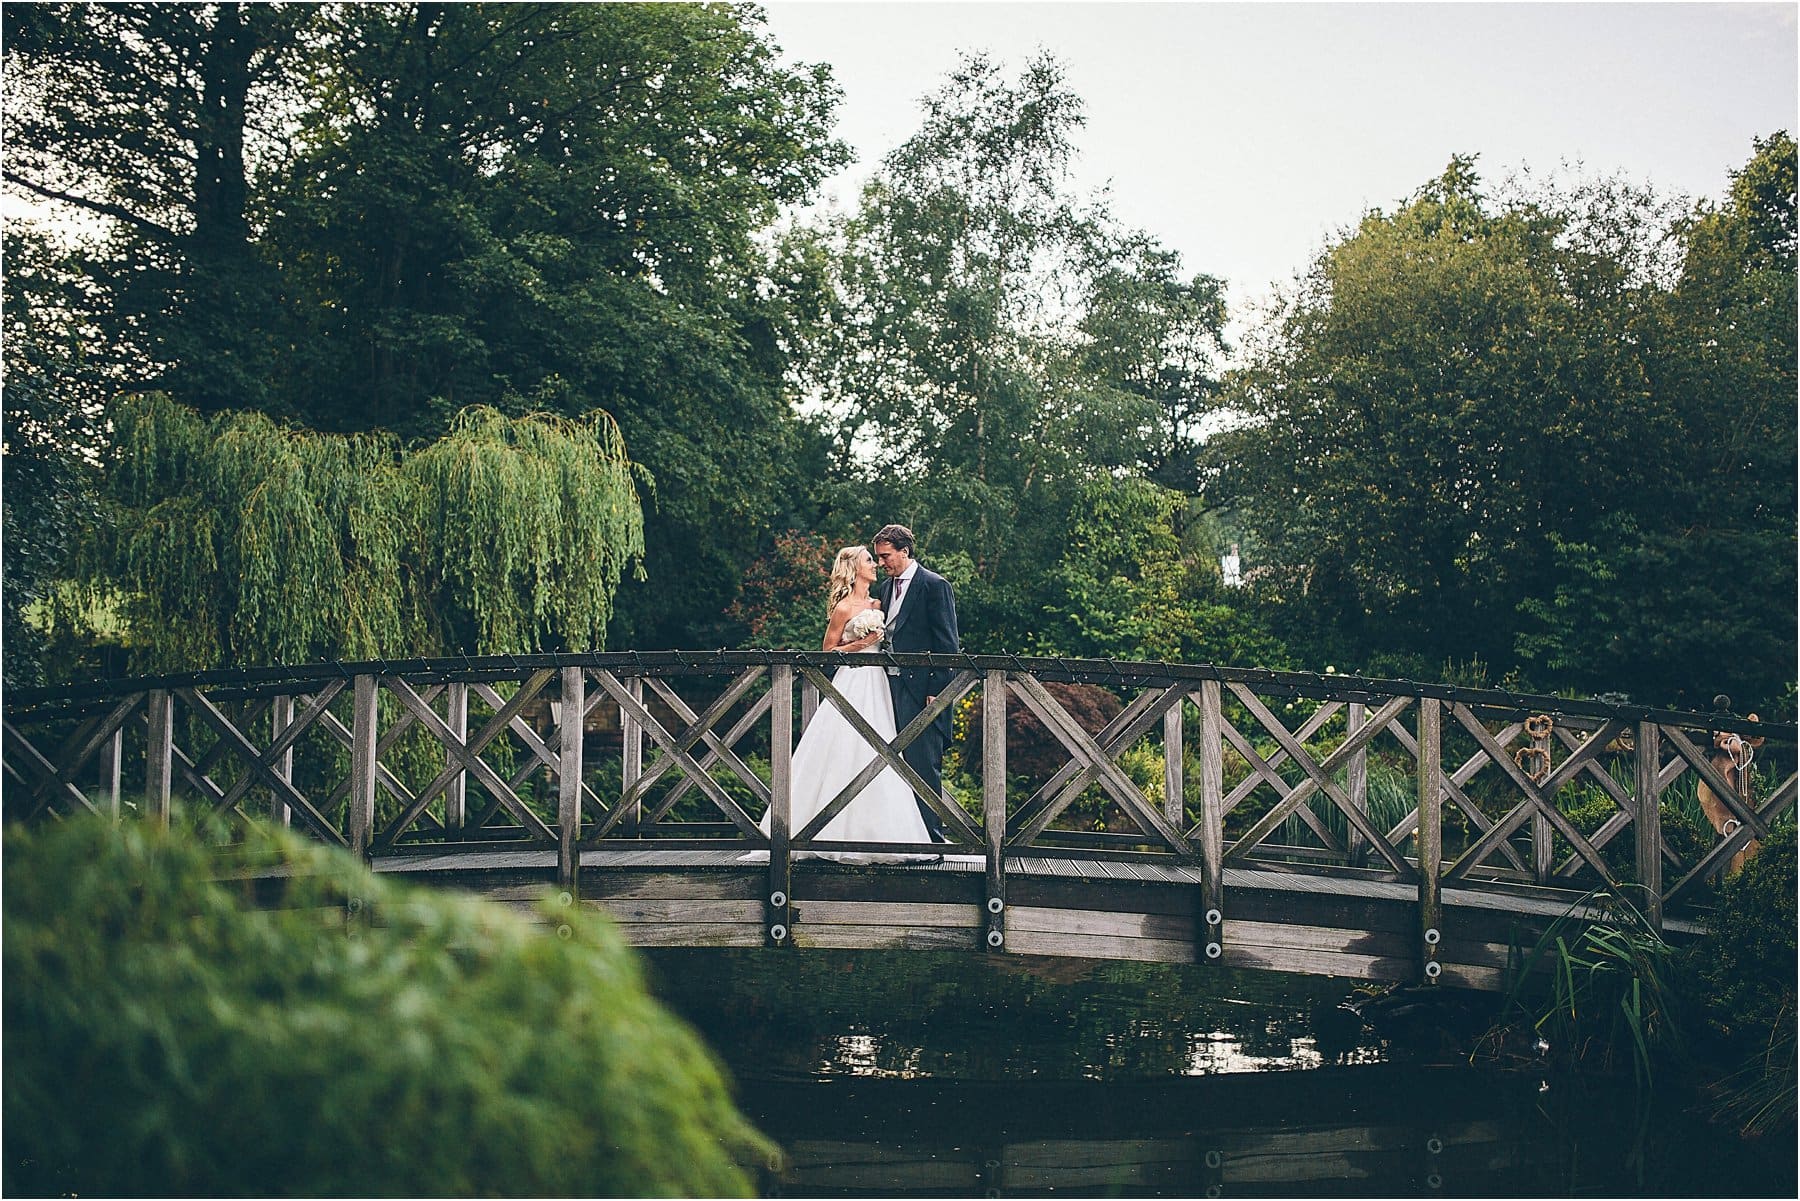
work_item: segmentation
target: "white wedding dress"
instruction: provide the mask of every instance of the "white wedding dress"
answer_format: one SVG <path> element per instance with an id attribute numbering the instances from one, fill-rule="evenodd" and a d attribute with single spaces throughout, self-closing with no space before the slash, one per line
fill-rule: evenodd
<path id="1" fill-rule="evenodd" d="M 828 700 L 822 699 L 791 758 L 790 833 L 797 834 L 877 756 L 875 750 Z M 874 778 L 824 827 L 815 840 L 926 844 L 932 840 L 909 787 L 890 766 Z M 884 740 L 891 742 L 896 732 L 892 699 L 884 667 L 840 667 L 831 680 L 835 688 Z M 934 855 L 817 851 L 796 851 L 795 858 L 820 858 L 853 863 L 897 863 L 925 861 Z M 765 813 L 759 827 L 766 837 L 770 831 L 770 815 Z M 766 862 L 768 851 L 758 851 L 744 857 Z M 873 648 L 857 653 L 877 653 Z"/>

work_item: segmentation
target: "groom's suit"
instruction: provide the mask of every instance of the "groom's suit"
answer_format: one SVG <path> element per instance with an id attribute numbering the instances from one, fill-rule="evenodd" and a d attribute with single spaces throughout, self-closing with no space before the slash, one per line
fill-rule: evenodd
<path id="1" fill-rule="evenodd" d="M 877 587 L 885 618 L 889 648 L 898 653 L 959 653 L 961 648 L 953 593 L 949 582 L 918 564 L 902 594 L 898 612 L 894 612 L 895 577 L 887 578 Z M 927 697 L 939 695 L 954 675 L 949 669 L 908 669 L 890 669 L 888 681 L 892 695 L 897 730 L 904 727 L 925 708 Z M 952 714 L 947 710 L 902 752 L 902 756 L 935 792 L 941 793 L 941 759 L 952 732 Z M 923 819 L 935 838 L 944 839 L 941 819 L 922 801 L 918 802 Z"/>

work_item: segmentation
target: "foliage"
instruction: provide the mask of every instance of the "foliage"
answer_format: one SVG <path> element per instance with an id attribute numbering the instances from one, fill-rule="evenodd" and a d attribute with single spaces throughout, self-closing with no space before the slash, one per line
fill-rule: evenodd
<path id="1" fill-rule="evenodd" d="M 1718 1032 L 1743 1049 L 1762 1049 L 1786 1029 L 1790 1032 L 1795 1020 L 1795 984 L 1800 968 L 1796 953 L 1796 853 L 1792 824 L 1768 839 L 1737 875 L 1724 880 L 1718 888 L 1717 907 L 1707 920 L 1712 934 L 1694 949 L 1694 968 L 1702 984 L 1707 1020 Z"/>
<path id="2" fill-rule="evenodd" d="M 456 416 L 446 437 L 408 456 L 403 467 L 422 499 L 425 593 L 422 607 L 445 631 L 433 640 L 440 645 L 516 650 L 562 644 L 558 649 L 585 650 L 603 646 L 616 590 L 627 567 L 641 562 L 645 548 L 642 512 L 623 438 L 611 416 L 598 410 L 579 422 L 540 413 L 509 419 L 490 407 L 473 407 Z"/>
<path id="3" fill-rule="evenodd" d="M 1644 915 L 1623 896 L 1593 893 L 1555 921 L 1519 961 L 1504 1007 L 1509 1013 L 1518 1005 L 1534 1016 L 1533 1026 L 1555 1051 L 1581 1063 L 1592 1057 L 1606 1067 L 1621 1053 L 1628 1053 L 1639 1085 L 1650 1084 L 1656 1060 L 1683 1047 L 1682 1013 L 1686 988 L 1677 954 Z M 1581 920 L 1573 914 L 1590 902 L 1601 905 L 1606 915 L 1600 920 Z M 1549 974 L 1548 1006 L 1535 1000 L 1542 988 L 1530 991 L 1540 970 Z"/>
<path id="4" fill-rule="evenodd" d="M 817 469 L 822 440 L 790 411 L 785 378 L 803 327 L 817 311 L 817 267 L 763 238 L 781 206 L 801 201 L 846 155 L 826 134 L 837 95 L 824 68 L 783 64 L 752 6 L 403 3 L 383 5 L 27 5 L 6 15 L 7 183 L 105 222 L 94 273 L 109 286 L 95 341 L 126 358 L 135 390 L 159 389 L 202 413 L 244 408 L 331 433 L 391 433 L 406 441 L 438 437 L 460 409 L 486 404 L 510 416 L 546 410 L 574 420 L 603 407 L 662 490 L 650 499 L 644 560 L 655 589 L 622 588 L 609 621 L 640 647 L 719 639 L 737 562 L 721 528 L 745 543 L 810 506 L 793 498 Z"/>
<path id="5" fill-rule="evenodd" d="M 1792 1130 L 1796 1116 L 1796 1084 L 1800 1077 L 1800 1058 L 1796 1051 L 1796 979 L 1800 964 L 1796 951 L 1796 834 L 1791 820 L 1780 827 L 1739 873 L 1720 884 L 1716 907 L 1708 922 L 1713 933 L 1689 952 L 1708 1026 L 1721 1039 L 1720 1060 L 1743 1065 L 1717 1082 L 1715 1114 L 1747 1135 L 1762 1135 L 1784 1128 Z"/>
<path id="6" fill-rule="evenodd" d="M 1201 414 L 1210 407 L 1224 316 L 1218 281 L 1204 275 L 1183 279 L 1176 258 L 1146 235 L 1119 229 L 1100 204 L 1075 198 L 1068 183 L 1082 108 L 1056 59 L 1041 54 L 1012 77 L 986 56 L 970 55 L 925 102 L 921 127 L 883 162 L 854 215 L 811 236 L 832 269 L 833 304 L 814 344 L 809 381 L 831 405 L 844 469 L 872 475 L 857 526 L 897 519 L 915 527 L 925 560 L 955 583 L 965 642 L 982 648 L 1144 656 L 1170 640 L 1155 610 L 1167 587 L 1158 579 L 1140 596 L 1137 579 L 1177 563 L 1085 565 L 1080 539 L 1133 541 L 1133 523 L 1163 502 L 1149 475 L 1187 485 Z M 1084 604 L 1066 588 L 1072 574 L 1105 570 L 1094 583 L 1112 607 L 1089 632 L 1072 620 Z M 1076 528 L 1098 498 L 1110 513 Z"/>
<path id="7" fill-rule="evenodd" d="M 1142 478 L 1101 478 L 1088 481 L 1081 489 L 1056 591 L 1048 596 L 1028 649 L 1032 653 L 1218 663 L 1275 668 L 1290 666 L 1287 649 L 1245 608 L 1233 603 L 1220 580 L 1216 559 L 1196 557 L 1185 550 L 1173 524 L 1184 500 L 1181 495 Z"/>
<path id="8" fill-rule="evenodd" d="M 1055 734 L 1046 729 L 1034 713 L 1014 697 L 1007 698 L 1007 768 L 1009 776 L 1027 780 L 1034 789 L 1070 761 L 1070 754 Z M 1097 685 L 1048 681 L 1043 686 L 1081 728 L 1094 736 L 1122 710 L 1123 706 L 1116 694 Z M 969 716 L 963 756 L 971 766 L 981 762 L 984 733 L 981 708 L 976 707 Z"/>
<path id="9" fill-rule="evenodd" d="M 769 1149 L 735 1112 L 712 1055 L 645 993 L 635 957 L 604 918 L 545 905 L 569 933 L 565 940 L 487 903 L 381 882 L 347 857 L 256 827 L 220 861 L 203 840 L 182 831 L 81 820 L 5 834 L 5 1105 L 8 1193 L 716 1195 L 748 1192 L 746 1166 Z M 287 876 L 281 905 L 262 909 L 236 874 L 276 870 Z"/>
<path id="10" fill-rule="evenodd" d="M 95 586 L 118 586 L 142 644 L 142 669 L 158 671 L 332 658 L 363 659 L 432 652 L 504 653 L 552 647 L 584 649 L 603 644 L 612 596 L 624 567 L 644 550 L 632 468 L 615 425 L 601 412 L 581 423 L 542 414 L 509 420 L 482 408 L 460 414 L 446 438 L 406 456 L 390 436 L 318 434 L 280 426 L 261 413 L 221 413 L 210 420 L 157 394 L 122 399 L 112 412 L 116 457 L 107 478 L 111 534 L 99 539 L 90 568 Z"/>
<path id="11" fill-rule="evenodd" d="M 1477 654 L 1505 675 L 1524 667 L 1540 687 L 1628 690 L 1639 701 L 1700 703 L 1721 689 L 1746 698 L 1776 693 L 1796 640 L 1791 614 L 1794 470 L 1792 248 L 1778 233 L 1792 226 L 1792 141 L 1781 135 L 1762 143 L 1725 209 L 1684 219 L 1652 193 L 1610 182 L 1489 197 L 1468 158 L 1460 157 L 1391 216 L 1375 210 L 1324 252 L 1229 383 L 1227 398 L 1249 421 L 1209 446 L 1220 498 L 1237 504 L 1272 562 L 1268 578 L 1294 619 L 1276 632 L 1323 626 L 1316 648 L 1351 667 L 1398 650 L 1428 663 Z"/>
<path id="12" fill-rule="evenodd" d="M 726 612 L 748 628 L 747 646 L 787 649 L 814 650 L 821 644 L 828 615 L 825 603 L 827 582 L 837 548 L 850 542 L 835 543 L 823 536 L 792 531 L 775 536 L 771 550 L 745 565 L 739 597 Z"/>
<path id="13" fill-rule="evenodd" d="M 108 385 L 105 368 L 91 353 L 83 316 L 91 305 L 90 288 L 75 259 L 57 253 L 39 231 L 9 221 L 5 237 L 4 330 L 0 351 L 4 356 L 4 442 L 0 449 L 6 483 L 4 494 L 5 587 L 0 596 L 3 605 L 4 683 L 10 686 L 44 683 L 51 670 L 43 633 L 26 620 L 27 609 L 53 602 L 56 582 L 71 575 L 73 554 L 95 519 L 95 465 L 102 438 L 99 418 Z"/>
<path id="14" fill-rule="evenodd" d="M 411 438 L 436 431 L 454 408 L 480 402 L 514 415 L 529 407 L 574 415 L 603 406 L 660 487 L 647 510 L 645 564 L 653 589 L 624 589 L 619 620 L 634 646 L 691 645 L 723 607 L 717 581 L 736 578 L 731 530 L 757 535 L 774 522 L 798 485 L 810 435 L 788 408 L 784 379 L 797 329 L 812 306 L 812 275 L 758 238 L 783 205 L 802 201 L 845 157 L 826 132 L 837 95 L 823 68 L 783 65 L 750 7 L 685 5 L 398 5 L 335 8 L 327 19 L 318 106 L 304 118 L 295 159 L 268 182 L 269 250 L 291 266 L 301 353 L 279 403 L 296 416 L 331 429 L 386 427 Z"/>

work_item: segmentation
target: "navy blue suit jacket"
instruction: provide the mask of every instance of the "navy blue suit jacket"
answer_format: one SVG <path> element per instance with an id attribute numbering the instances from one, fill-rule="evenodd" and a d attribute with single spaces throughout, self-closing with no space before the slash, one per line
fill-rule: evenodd
<path id="1" fill-rule="evenodd" d="M 948 580 L 920 564 L 908 586 L 899 613 L 887 621 L 887 637 L 891 650 L 900 653 L 958 653 L 961 649 L 953 592 Z M 938 694 L 949 682 L 953 673 L 948 669 L 903 669 L 899 677 L 902 688 L 922 705 L 925 697 Z M 894 580 L 888 577 L 879 585 L 878 594 L 884 613 L 890 612 Z"/>

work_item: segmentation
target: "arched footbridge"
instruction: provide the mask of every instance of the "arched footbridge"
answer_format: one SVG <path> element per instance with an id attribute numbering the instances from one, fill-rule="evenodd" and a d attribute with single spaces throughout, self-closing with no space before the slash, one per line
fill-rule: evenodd
<path id="1" fill-rule="evenodd" d="M 954 680 L 919 718 L 885 742 L 830 685 L 830 672 L 850 656 L 780 651 L 666 652 L 389 661 L 213 672 L 8 693 L 3 746 L 5 819 L 30 822 L 80 810 L 168 817 L 173 805 L 282 822 L 364 857 L 375 870 L 523 902 L 553 888 L 566 903 L 601 906 L 638 945 L 910 948 L 1155 960 L 1501 988 L 1511 956 L 1562 916 L 1593 917 L 1622 898 L 1673 938 L 1696 935 L 1710 885 L 1795 804 L 1795 727 L 1722 713 L 1705 714 L 1400 681 L 1177 664 L 921 655 L 886 655 L 889 666 L 950 668 Z M 819 704 L 836 705 L 868 743 L 868 766 L 823 813 L 799 829 L 789 819 L 792 747 Z M 885 767 L 898 772 L 941 817 L 952 842 L 934 845 L 824 843 L 819 829 Z M 934 795 L 899 753 L 945 710 L 957 725 L 943 791 Z"/>

